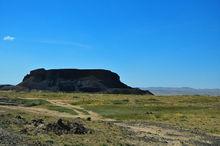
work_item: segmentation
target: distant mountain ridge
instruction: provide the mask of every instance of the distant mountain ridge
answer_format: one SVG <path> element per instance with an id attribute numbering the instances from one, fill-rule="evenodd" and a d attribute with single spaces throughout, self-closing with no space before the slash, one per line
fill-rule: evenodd
<path id="1" fill-rule="evenodd" d="M 140 89 L 147 90 L 148 90 L 152 92 L 153 94 L 158 95 L 203 95 L 216 96 L 220 96 L 220 89 L 198 89 L 187 87 L 178 87 L 180 88 L 176 87 L 145 87 L 147 88 L 142 88 Z"/>
<path id="2" fill-rule="evenodd" d="M 6 84 L 0 84 L 0 90 L 10 90 L 14 89 L 14 85 Z"/>

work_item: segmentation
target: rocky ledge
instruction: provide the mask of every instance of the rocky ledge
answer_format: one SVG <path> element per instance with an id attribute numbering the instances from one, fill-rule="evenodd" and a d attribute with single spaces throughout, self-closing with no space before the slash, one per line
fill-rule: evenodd
<path id="1" fill-rule="evenodd" d="M 128 86 L 120 81 L 120 79 L 119 75 L 115 73 L 108 70 L 96 69 L 54 69 L 48 70 L 42 69 L 38 69 L 30 72 L 30 74 L 27 74 L 24 78 L 22 82 L 16 86 L 16 88 L 30 90 L 45 90 L 52 91 L 75 92 L 91 92 L 119 94 L 146 94 L 153 95 L 152 93 L 146 90 L 142 90 L 137 88 L 133 88 Z"/>

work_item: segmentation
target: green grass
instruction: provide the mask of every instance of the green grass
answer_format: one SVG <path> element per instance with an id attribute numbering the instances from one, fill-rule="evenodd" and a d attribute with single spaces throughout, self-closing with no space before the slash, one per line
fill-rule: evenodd
<path id="1" fill-rule="evenodd" d="M 18 101 L 20 104 L 24 104 L 23 105 L 28 107 L 35 106 L 43 105 L 48 104 L 48 101 L 41 99 L 32 99 L 34 100 L 30 99 L 22 99 L 19 98 L 15 99 L 17 103 Z"/>
<path id="2" fill-rule="evenodd" d="M 172 118 L 177 116 L 175 114 L 179 113 L 184 115 L 188 113 L 188 114 L 192 114 L 198 112 L 204 108 L 202 107 L 198 107 L 178 106 L 151 106 L 153 105 L 145 106 L 138 106 L 128 105 L 130 106 L 122 105 L 97 105 L 91 106 L 87 105 L 89 106 L 84 106 L 86 109 L 94 111 L 101 114 L 102 115 L 109 118 L 112 118 L 120 120 L 165 120 L 168 115 L 171 115 L 168 117 Z"/>
<path id="3" fill-rule="evenodd" d="M 85 110 L 77 108 L 76 110 L 83 113 L 83 114 L 88 115 L 90 114 Z M 74 107 L 74 109 L 75 109 L 75 108 Z"/>
<path id="4" fill-rule="evenodd" d="M 145 121 L 162 122 L 178 126 L 189 129 L 196 129 L 207 132 L 213 133 L 220 134 L 220 97 L 198 96 L 169 96 L 164 97 L 156 96 L 135 96 L 131 97 L 131 95 L 128 96 L 122 95 L 116 100 L 114 96 L 111 98 L 108 96 L 102 98 L 98 97 L 92 100 L 96 100 L 99 102 L 93 102 L 89 104 L 84 104 L 83 107 L 87 109 L 98 113 L 108 118 L 111 118 L 119 120 L 138 120 Z"/>
<path id="5" fill-rule="evenodd" d="M 125 100 L 113 100 L 112 103 L 115 104 L 126 104 L 130 101 L 127 99 L 123 99 Z"/>
<path id="6" fill-rule="evenodd" d="M 20 115 L 20 116 L 24 118 L 29 122 L 34 119 L 44 119 L 45 124 L 57 122 L 58 118 L 52 116 L 46 117 L 42 115 L 37 115 L 20 111 L 18 110 L 13 110 L 7 109 L 0 107 L 0 111 L 5 111 L 1 113 L 0 114 L 1 118 L 0 119 L 0 128 L 2 128 L 14 134 L 25 136 L 25 144 L 16 144 L 19 145 L 27 145 L 28 142 L 34 142 L 32 145 L 41 145 L 35 143 L 36 142 L 38 141 L 42 143 L 42 145 L 49 145 L 48 142 L 53 143 L 50 145 L 57 145 L 61 146 L 63 145 L 74 146 L 78 145 L 89 146 L 100 146 L 104 144 L 109 145 L 121 145 L 121 144 L 125 145 L 130 142 L 130 140 L 123 132 L 123 131 L 116 126 L 107 124 L 105 122 L 89 121 L 81 119 L 83 123 L 87 127 L 93 130 L 92 134 L 81 135 L 73 134 L 75 135 L 69 134 L 67 134 L 60 136 L 50 132 L 48 133 L 43 132 L 41 133 L 35 131 L 29 131 L 29 133 L 27 134 L 20 134 L 20 130 L 24 128 L 25 128 L 25 126 L 19 125 L 14 122 L 16 120 L 16 116 Z M 75 119 L 71 119 L 65 118 L 65 119 L 71 121 Z M 27 126 L 30 128 L 30 125 Z"/>
<path id="7" fill-rule="evenodd" d="M 14 98 L 2 98 L 4 99 L 0 99 L 0 101 L 3 105 L 3 103 L 7 104 L 7 103 L 11 104 L 15 104 L 25 106 L 27 107 L 36 106 L 47 104 L 49 103 L 45 100 L 41 99 L 30 99 Z"/>
<path id="8" fill-rule="evenodd" d="M 60 112 L 67 113 L 74 115 L 77 115 L 77 113 L 73 110 L 65 107 L 53 105 L 50 105 L 46 106 L 47 109 L 56 111 Z"/>
<path id="9" fill-rule="evenodd" d="M 51 99 L 68 100 L 69 104 L 76 105 L 83 107 L 87 110 L 91 110 L 100 114 L 107 118 L 110 118 L 120 120 L 136 120 L 145 121 L 162 122 L 171 124 L 186 128 L 193 129 L 197 129 L 202 131 L 220 134 L 220 97 L 202 96 L 159 96 L 137 95 L 130 95 L 108 94 L 99 94 L 77 93 L 65 93 L 59 92 L 55 93 L 51 92 L 22 92 L 4 91 L 0 91 L 0 96 L 5 97 L 15 97 L 30 98 Z M 73 110 L 62 107 L 52 106 L 49 104 L 44 104 L 45 107 L 49 106 L 49 109 L 58 111 L 63 112 L 67 112 L 71 113 Z M 26 105 L 38 105 L 44 103 L 44 101 L 28 101 L 24 100 Z"/>

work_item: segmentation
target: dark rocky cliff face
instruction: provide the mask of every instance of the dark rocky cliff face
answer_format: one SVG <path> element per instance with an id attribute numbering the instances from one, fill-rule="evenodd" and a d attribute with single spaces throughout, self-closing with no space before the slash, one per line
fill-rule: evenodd
<path id="1" fill-rule="evenodd" d="M 129 87 L 120 81 L 120 77 L 115 73 L 112 72 L 108 70 L 100 70 L 102 69 L 93 70 L 65 69 L 56 69 L 48 70 L 42 69 L 38 69 L 30 72 L 30 74 L 26 75 L 21 83 L 16 86 L 20 88 L 31 90 L 35 89 L 38 90 L 60 91 L 69 92 L 92 92 L 113 93 L 136 94 L 153 94 L 148 91 L 144 91 L 139 89 Z"/>

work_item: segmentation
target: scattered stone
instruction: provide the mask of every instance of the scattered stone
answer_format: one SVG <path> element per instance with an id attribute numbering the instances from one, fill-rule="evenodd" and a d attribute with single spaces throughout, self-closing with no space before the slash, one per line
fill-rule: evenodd
<path id="1" fill-rule="evenodd" d="M 23 128 L 25 129 L 21 129 L 20 132 L 22 134 L 28 134 L 28 128 Z"/>
<path id="2" fill-rule="evenodd" d="M 28 122 L 26 119 L 19 115 L 18 114 L 15 118 L 15 120 L 13 122 L 14 124 L 23 125 L 27 124 Z"/>
<path id="3" fill-rule="evenodd" d="M 53 132 L 58 135 L 67 134 L 85 134 L 89 132 L 89 129 L 85 127 L 82 123 L 76 122 L 65 122 L 61 119 L 60 119 L 55 123 L 50 123 L 47 125 L 45 130 L 49 132 Z"/>
<path id="4" fill-rule="evenodd" d="M 153 114 L 153 112 L 147 112 L 144 114 Z"/>
<path id="5" fill-rule="evenodd" d="M 35 127 L 39 127 L 37 126 L 44 124 L 44 120 L 42 119 L 34 119 L 31 121 L 31 125 L 32 123 Z"/>
<path id="6" fill-rule="evenodd" d="M 23 118 L 19 115 L 17 115 L 16 118 L 19 119 L 25 119 Z"/>
<path id="7" fill-rule="evenodd" d="M 92 120 L 90 116 L 89 118 L 88 116 L 87 121 L 91 121 Z"/>

